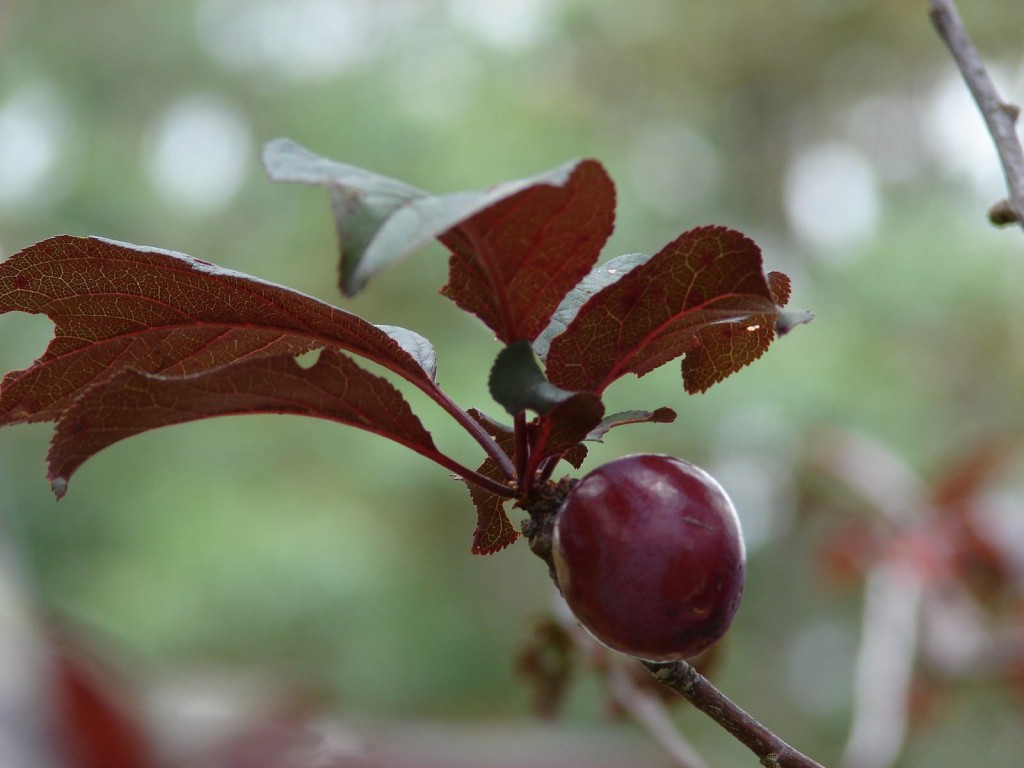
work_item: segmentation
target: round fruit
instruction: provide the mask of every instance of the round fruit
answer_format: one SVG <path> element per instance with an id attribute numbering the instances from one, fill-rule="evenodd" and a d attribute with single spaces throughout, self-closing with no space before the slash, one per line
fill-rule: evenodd
<path id="1" fill-rule="evenodd" d="M 692 657 L 711 646 L 730 626 L 739 604 L 745 577 L 745 552 L 736 511 L 722 487 L 705 471 L 685 461 L 667 455 L 632 455 L 610 462 L 589 473 L 572 488 L 557 516 L 553 546 L 556 572 L 563 595 L 581 624 L 606 645 L 629 655 L 653 661 L 669 661 Z"/>

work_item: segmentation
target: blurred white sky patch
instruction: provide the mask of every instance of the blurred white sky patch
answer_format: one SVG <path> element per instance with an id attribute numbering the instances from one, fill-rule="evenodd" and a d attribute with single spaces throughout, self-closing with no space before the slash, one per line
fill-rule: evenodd
<path id="1" fill-rule="evenodd" d="M 635 193 L 642 203 L 658 214 L 667 218 L 677 218 L 693 204 L 714 194 L 721 176 L 721 165 L 715 148 L 704 136 L 683 123 L 651 124 L 641 129 L 632 141 L 628 152 L 630 180 Z"/>
<path id="2" fill-rule="evenodd" d="M 38 82 L 21 87 L 0 103 L 0 210 L 18 214 L 38 213 L 42 207 L 48 209 L 58 202 L 63 192 L 70 186 L 67 167 L 68 141 L 71 132 L 69 110 L 57 88 L 49 82 Z"/>
<path id="3" fill-rule="evenodd" d="M 253 141 L 250 129 L 244 115 L 232 105 L 214 96 L 193 95 L 182 98 L 168 106 L 151 124 L 144 147 L 144 166 L 154 190 L 168 203 L 192 213 L 212 214 L 227 205 L 241 189 L 253 156 Z"/>
<path id="4" fill-rule="evenodd" d="M 867 241 L 876 233 L 881 215 L 881 193 L 878 175 L 868 159 L 852 145 L 837 141 L 828 141 L 802 149 L 791 161 L 784 178 L 784 205 L 791 229 L 813 252 L 824 260 L 842 259 L 850 250 Z"/>
<path id="5" fill-rule="evenodd" d="M 404 23 L 416 9 L 407 0 L 203 0 L 198 7 L 197 22 L 200 42 L 211 57 L 227 68 L 238 71 L 262 72 L 290 79 L 307 81 L 327 78 L 342 74 L 370 60 L 381 52 L 385 38 L 384 31 Z"/>
<path id="6" fill-rule="evenodd" d="M 561 4 L 560 0 L 449 0 L 449 8 L 454 21 L 481 42 L 492 47 L 517 52 L 527 50 L 543 42 L 550 37 Z"/>
<path id="7" fill-rule="evenodd" d="M 1005 195 L 1002 171 L 992 139 L 985 126 L 984 121 L 959 73 L 952 71 L 936 85 L 929 97 L 924 114 L 923 134 L 926 145 L 941 170 L 948 176 L 965 183 L 978 198 L 981 204 L 987 206 Z M 989 70 L 998 87 L 1002 88 L 1007 79 L 995 70 Z M 1012 100 L 1011 91 L 1003 91 L 1006 97 Z"/>

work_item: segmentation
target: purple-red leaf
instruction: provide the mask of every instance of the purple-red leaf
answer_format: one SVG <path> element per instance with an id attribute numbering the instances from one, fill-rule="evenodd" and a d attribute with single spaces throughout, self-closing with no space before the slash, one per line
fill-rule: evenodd
<path id="1" fill-rule="evenodd" d="M 55 324 L 55 334 L 44 354 L 25 370 L 8 373 L 0 384 L 0 424 L 57 420 L 79 394 L 125 368 L 167 376 L 186 376 L 247 360 L 300 353 L 323 347 L 348 351 L 386 367 L 428 392 L 435 391 L 432 350 L 425 339 L 402 329 L 379 328 L 358 317 L 303 294 L 176 253 L 93 238 L 59 236 L 35 244 L 0 263 L 0 313 L 15 311 L 46 314 Z"/>
<path id="2" fill-rule="evenodd" d="M 576 469 L 580 469 L 588 454 L 588 448 L 581 442 L 562 455 L 563 459 Z"/>
<path id="3" fill-rule="evenodd" d="M 548 381 L 536 360 L 529 342 L 524 340 L 508 345 L 499 353 L 491 370 L 488 381 L 489 393 L 513 417 L 528 409 L 544 415 L 580 394 L 556 387 Z"/>
<path id="4" fill-rule="evenodd" d="M 526 472 L 531 476 L 543 459 L 563 454 L 575 448 L 600 424 L 604 411 L 604 404 L 595 394 L 587 392 L 577 392 L 571 398 L 561 403 L 548 413 L 539 417 L 532 433 L 531 460 Z"/>
<path id="5" fill-rule="evenodd" d="M 473 534 L 471 553 L 481 555 L 494 554 L 508 547 L 519 538 L 520 532 L 516 530 L 505 510 L 506 500 L 476 485 L 469 484 L 471 498 L 477 511 L 477 524 Z M 501 481 L 503 477 L 493 462 L 489 458 L 477 471 L 484 476 Z"/>
<path id="6" fill-rule="evenodd" d="M 622 255 L 609 260 L 603 264 L 592 269 L 564 298 L 552 316 L 548 325 L 534 341 L 533 346 L 535 352 L 541 360 L 546 360 L 551 341 L 563 332 L 577 315 L 581 307 L 597 293 L 622 278 L 625 274 L 649 260 L 650 256 L 641 252 Z"/>
<path id="7" fill-rule="evenodd" d="M 791 293 L 791 282 L 788 276 L 783 273 L 776 271 L 771 271 L 767 276 L 769 288 L 773 299 L 779 307 L 783 307 L 788 303 Z"/>
<path id="8" fill-rule="evenodd" d="M 504 342 L 537 336 L 562 298 L 589 270 L 612 229 L 614 213 L 614 187 L 601 165 L 593 160 L 578 161 L 531 178 L 498 184 L 481 191 L 432 195 L 395 179 L 321 157 L 290 140 L 277 139 L 265 145 L 263 159 L 270 179 L 324 186 L 330 191 L 341 253 L 341 288 L 348 296 L 359 292 L 372 277 L 438 237 L 453 251 L 449 284 L 445 291 L 460 306 L 480 316 Z"/>
<path id="9" fill-rule="evenodd" d="M 478 555 L 494 554 L 515 542 L 520 535 L 511 522 L 505 509 L 505 503 L 509 500 L 467 481 L 472 501 L 477 511 L 477 523 L 473 536 L 471 552 Z M 512 430 L 491 419 L 481 412 L 471 408 L 469 413 L 496 441 L 503 451 L 510 457 L 513 453 L 514 435 Z M 503 483 L 506 479 L 492 459 L 487 458 L 477 470 L 480 474 Z"/>
<path id="10" fill-rule="evenodd" d="M 491 396 L 514 417 L 529 409 L 540 415 L 531 428 L 529 438 L 530 460 L 525 471 L 530 478 L 545 458 L 559 455 L 578 445 L 601 421 L 604 411 L 603 403 L 595 393 L 565 390 L 550 384 L 537 362 L 529 342 L 522 340 L 508 345 L 499 354 L 491 371 L 488 384 Z"/>
<path id="11" fill-rule="evenodd" d="M 628 373 L 643 375 L 671 360 L 685 355 L 682 366 L 684 384 L 688 392 L 700 392 L 753 361 L 763 353 L 775 336 L 775 322 L 780 310 L 775 297 L 788 298 L 788 281 L 777 272 L 770 285 L 764 273 L 760 249 L 741 233 L 722 227 L 702 227 L 685 233 L 652 257 L 594 294 L 579 310 L 564 332 L 552 339 L 546 360 L 548 379 L 558 387 L 600 393 L 616 379 Z"/>
<path id="12" fill-rule="evenodd" d="M 603 418 L 599 424 L 586 435 L 585 440 L 600 442 L 608 431 L 619 426 L 638 423 L 672 423 L 676 418 L 677 414 L 672 408 L 662 407 L 653 411 L 637 410 L 624 411 L 615 413 Z"/>
<path id="13" fill-rule="evenodd" d="M 429 198 L 427 193 L 401 181 L 319 156 L 289 139 L 281 138 L 266 143 L 263 152 L 263 162 L 268 175 L 273 181 L 294 182 L 326 187 L 330 191 L 341 257 L 341 289 L 347 296 L 358 293 L 369 279 L 393 263 L 426 244 L 449 227 L 443 221 L 440 229 L 433 228 L 412 209 L 411 203 Z"/>
<path id="14" fill-rule="evenodd" d="M 365 371 L 346 355 L 324 348 L 314 366 L 303 369 L 290 354 L 251 359 L 197 374 L 182 376 L 164 376 L 125 368 L 80 394 L 59 418 L 48 457 L 49 478 L 56 494 L 62 496 L 72 473 L 88 458 L 111 444 L 140 433 L 165 426 L 219 416 L 247 414 L 294 414 L 326 419 L 374 432 L 435 460 L 440 456 L 431 438 L 400 393 L 389 381 Z"/>
<path id="15" fill-rule="evenodd" d="M 498 201 L 453 228 L 440 239 L 451 251 L 449 282 L 442 292 L 465 310 L 477 315 L 504 343 L 534 339 L 544 329 L 564 297 L 590 271 L 614 226 L 615 189 L 603 167 L 594 160 L 581 160 L 530 180 L 525 188 Z"/>

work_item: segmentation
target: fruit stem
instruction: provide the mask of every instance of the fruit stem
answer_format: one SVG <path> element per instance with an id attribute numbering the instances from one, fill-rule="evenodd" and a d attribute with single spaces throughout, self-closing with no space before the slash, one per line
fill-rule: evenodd
<path id="1" fill-rule="evenodd" d="M 469 433 L 484 450 L 488 457 L 495 462 L 504 476 L 510 480 L 516 477 L 516 470 L 510 459 L 497 443 L 487 432 L 483 426 L 479 423 L 456 403 L 439 387 L 423 388 L 423 391 L 438 403 L 465 431 Z M 488 479 L 471 472 L 476 477 L 468 477 L 460 472 L 456 473 L 489 490 L 494 490 L 490 487 L 493 480 L 486 483 L 480 481 Z"/>
<path id="2" fill-rule="evenodd" d="M 552 547 L 552 538 L 556 515 L 574 483 L 570 478 L 564 478 L 556 483 L 549 481 L 532 487 L 528 495 L 519 502 L 519 506 L 526 510 L 531 516 L 521 524 L 521 532 L 526 538 L 531 551 L 547 564 L 550 576 L 556 587 L 560 588 L 555 570 Z"/>
<path id="3" fill-rule="evenodd" d="M 478 486 L 490 492 L 503 498 L 514 498 L 516 493 L 511 486 L 486 476 L 465 466 L 444 454 L 438 451 L 428 452 L 420 451 L 413 447 L 413 449 L 450 471 L 467 482 Z"/>

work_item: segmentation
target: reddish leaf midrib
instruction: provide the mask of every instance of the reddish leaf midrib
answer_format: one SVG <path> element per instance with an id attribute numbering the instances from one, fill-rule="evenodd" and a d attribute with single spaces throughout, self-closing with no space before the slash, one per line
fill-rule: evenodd
<path id="1" fill-rule="evenodd" d="M 707 309 L 716 302 L 731 298 L 746 297 L 758 298 L 771 303 L 771 299 L 748 293 L 730 293 L 716 295 L 713 299 L 687 309 L 672 316 L 672 318 L 644 336 L 642 342 L 636 345 L 626 355 L 622 357 L 619 364 L 614 364 L 609 373 L 600 383 L 595 392 L 602 393 L 613 381 L 630 372 L 631 363 L 644 348 L 653 341 L 669 326 L 685 315 Z M 740 318 L 731 321 L 723 320 L 699 324 L 693 330 L 694 336 L 701 328 L 716 324 L 738 322 Z M 747 315 L 758 314 L 762 313 L 746 312 Z M 619 327 L 624 327 L 626 323 L 622 323 Z"/>

